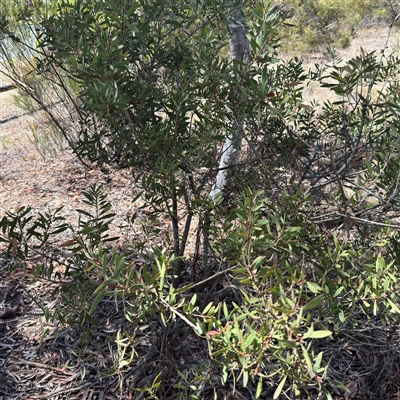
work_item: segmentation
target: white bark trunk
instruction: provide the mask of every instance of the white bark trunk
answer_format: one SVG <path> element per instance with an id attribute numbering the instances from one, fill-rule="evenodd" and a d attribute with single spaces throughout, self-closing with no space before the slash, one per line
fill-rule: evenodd
<path id="1" fill-rule="evenodd" d="M 225 189 L 230 184 L 233 174 L 233 167 L 238 163 L 240 155 L 243 125 L 240 121 L 233 123 L 228 132 L 222 150 L 218 173 L 214 184 L 209 196 L 213 199 Z M 241 7 L 237 7 L 228 26 L 229 40 L 230 50 L 232 59 L 248 63 L 249 43 L 246 35 L 247 31 Z"/>

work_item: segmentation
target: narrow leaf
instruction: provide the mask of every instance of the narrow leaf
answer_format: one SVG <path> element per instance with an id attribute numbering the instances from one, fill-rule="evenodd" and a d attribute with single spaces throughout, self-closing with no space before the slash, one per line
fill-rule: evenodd
<path id="1" fill-rule="evenodd" d="M 284 385 L 286 381 L 286 377 L 287 379 L 286 375 L 281 381 L 278 386 L 275 392 L 274 393 L 273 398 L 274 400 L 278 398 L 279 397 Z"/>
<path id="2" fill-rule="evenodd" d="M 332 335 L 332 332 L 328 330 L 314 331 L 311 330 L 304 334 L 303 339 L 315 339 L 324 338 Z"/>

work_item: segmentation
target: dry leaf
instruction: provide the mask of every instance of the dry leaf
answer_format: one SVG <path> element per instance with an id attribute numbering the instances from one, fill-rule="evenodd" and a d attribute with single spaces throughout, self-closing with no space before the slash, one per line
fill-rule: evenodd
<path id="1" fill-rule="evenodd" d="M 15 258 L 17 254 L 17 244 L 18 244 L 16 239 L 15 238 L 11 238 L 10 240 L 12 244 L 12 256 Z"/>
<path id="2" fill-rule="evenodd" d="M 76 241 L 75 237 L 74 239 L 71 239 L 61 244 L 60 247 L 66 247 L 71 245 L 75 243 Z"/>

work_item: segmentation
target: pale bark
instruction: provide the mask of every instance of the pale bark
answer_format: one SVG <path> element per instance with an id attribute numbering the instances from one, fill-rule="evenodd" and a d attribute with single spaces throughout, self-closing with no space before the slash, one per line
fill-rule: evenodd
<path id="1" fill-rule="evenodd" d="M 218 172 L 215 182 L 209 195 L 213 200 L 219 194 L 227 188 L 231 181 L 233 176 L 233 167 L 239 162 L 241 147 L 243 124 L 240 120 L 231 123 L 222 149 Z M 228 25 L 229 41 L 231 56 L 233 60 L 241 61 L 244 63 L 248 63 L 249 43 L 246 35 L 247 31 L 241 7 L 237 7 Z"/>

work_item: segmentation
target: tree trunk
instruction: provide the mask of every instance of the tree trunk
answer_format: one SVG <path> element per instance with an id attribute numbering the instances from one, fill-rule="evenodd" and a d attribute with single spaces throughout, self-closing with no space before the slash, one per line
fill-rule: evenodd
<path id="1" fill-rule="evenodd" d="M 222 150 L 217 177 L 209 196 L 213 199 L 225 189 L 231 182 L 233 175 L 233 167 L 238 163 L 240 155 L 243 126 L 242 121 L 236 121 L 231 124 L 226 137 Z M 228 25 L 229 41 L 231 56 L 233 60 L 241 61 L 244 63 L 248 63 L 249 43 L 246 35 L 247 32 L 241 6 L 238 6 L 235 10 L 230 22 Z"/>

